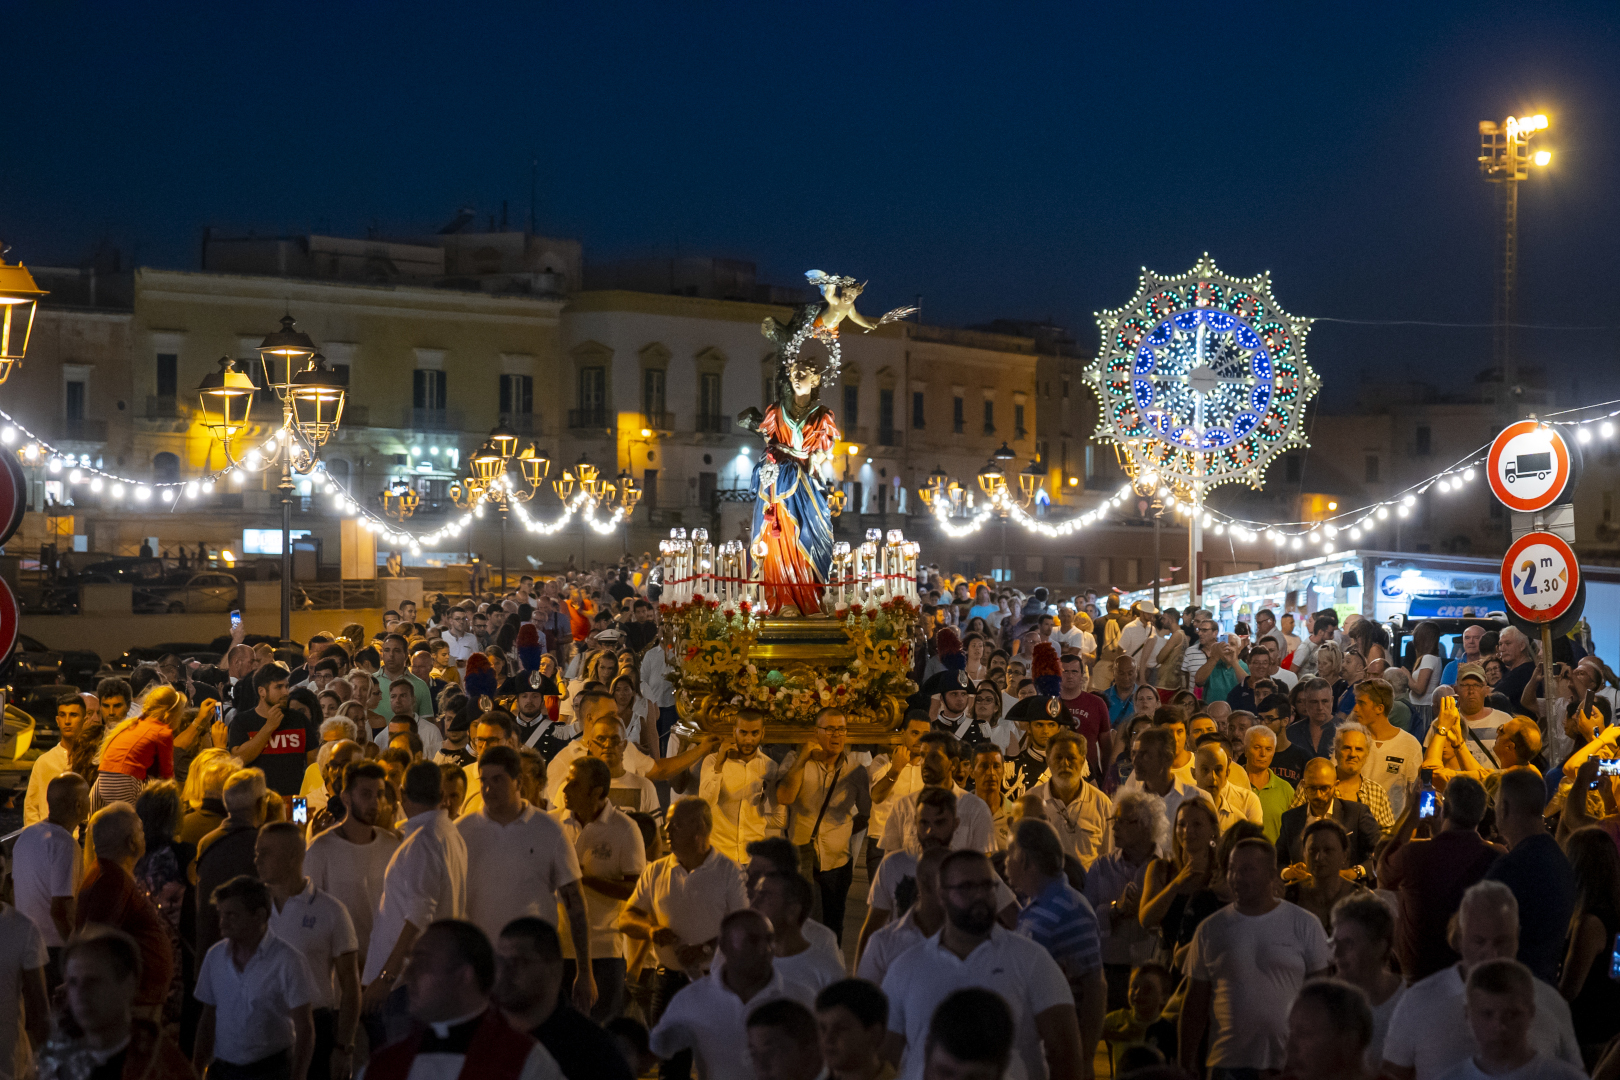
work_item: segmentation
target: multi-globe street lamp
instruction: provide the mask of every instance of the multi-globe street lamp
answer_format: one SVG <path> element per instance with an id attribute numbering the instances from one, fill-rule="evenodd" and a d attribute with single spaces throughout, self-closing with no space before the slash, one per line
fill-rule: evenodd
<path id="1" fill-rule="evenodd" d="M 268 335 L 258 349 L 266 386 L 274 391 L 282 406 L 282 425 L 269 439 L 237 461 L 230 444 L 247 423 L 256 387 L 228 356 L 220 361 L 220 370 L 205 377 L 197 389 L 205 426 L 222 444 L 227 459 L 234 468 L 255 473 L 280 468 L 278 487 L 282 502 L 281 639 L 289 640 L 292 588 L 291 511 L 295 491 L 294 474 L 307 475 L 319 469 L 318 450 L 337 432 L 348 393 L 309 337 L 298 329 L 291 314 L 283 316 L 280 329 Z"/>

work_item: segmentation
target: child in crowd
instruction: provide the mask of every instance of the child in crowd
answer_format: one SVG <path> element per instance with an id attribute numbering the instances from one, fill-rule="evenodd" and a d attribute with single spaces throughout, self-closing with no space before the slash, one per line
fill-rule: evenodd
<path id="1" fill-rule="evenodd" d="M 1116 1076 L 1124 1072 L 1122 1057 L 1127 1049 L 1144 1044 L 1154 1047 L 1168 1060 L 1176 1060 L 1176 1025 L 1162 1016 L 1172 989 L 1170 972 L 1161 965 L 1150 963 L 1135 968 L 1132 973 L 1128 993 L 1128 1007 L 1109 1012 L 1105 1017 L 1101 1036 L 1109 1046 Z"/>

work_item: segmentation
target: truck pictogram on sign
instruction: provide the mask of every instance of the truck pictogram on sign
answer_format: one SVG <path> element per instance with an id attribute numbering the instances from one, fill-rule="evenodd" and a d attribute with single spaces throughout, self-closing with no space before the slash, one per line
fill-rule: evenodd
<path id="1" fill-rule="evenodd" d="M 1521 478 L 1534 477 L 1539 480 L 1544 479 L 1554 468 L 1551 452 L 1520 454 L 1507 466 L 1505 478 L 1508 483 L 1515 483 Z"/>

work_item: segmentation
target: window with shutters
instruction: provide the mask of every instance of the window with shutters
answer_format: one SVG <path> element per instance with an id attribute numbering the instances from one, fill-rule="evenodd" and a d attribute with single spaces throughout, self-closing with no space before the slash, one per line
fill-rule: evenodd
<path id="1" fill-rule="evenodd" d="M 446 408 L 446 373 L 440 370 L 416 369 L 413 373 L 413 397 L 414 407 L 419 410 L 442 411 Z"/>
<path id="2" fill-rule="evenodd" d="M 503 374 L 500 379 L 499 412 L 503 417 L 532 415 L 533 410 L 533 377 L 529 375 L 515 374 Z"/>

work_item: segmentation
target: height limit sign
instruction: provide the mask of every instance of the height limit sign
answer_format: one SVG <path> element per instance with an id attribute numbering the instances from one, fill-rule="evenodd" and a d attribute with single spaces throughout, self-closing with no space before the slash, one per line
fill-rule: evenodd
<path id="1" fill-rule="evenodd" d="M 1501 581 L 1507 606 L 1514 615 L 1527 622 L 1540 624 L 1555 623 L 1575 606 L 1580 590 L 1580 573 L 1574 552 L 1563 539 L 1549 532 L 1530 532 L 1516 540 L 1506 554 L 1501 567 Z"/>

